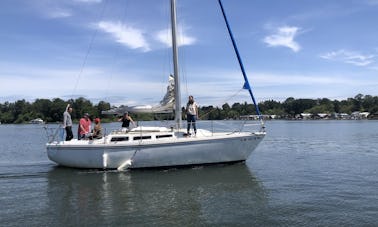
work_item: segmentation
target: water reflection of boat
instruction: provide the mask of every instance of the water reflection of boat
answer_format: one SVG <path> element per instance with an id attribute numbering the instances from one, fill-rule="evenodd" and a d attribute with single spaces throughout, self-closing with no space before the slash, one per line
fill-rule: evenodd
<path id="1" fill-rule="evenodd" d="M 87 171 L 63 168 L 55 168 L 48 173 L 48 196 L 49 206 L 56 222 L 65 225 L 125 225 L 129 224 L 138 225 L 187 225 L 220 224 L 255 223 L 254 216 L 265 216 L 266 208 L 266 194 L 261 184 L 245 165 L 237 164 L 233 165 L 204 167 L 191 169 L 167 170 L 158 172 L 146 170 L 126 172 L 106 171 Z"/>

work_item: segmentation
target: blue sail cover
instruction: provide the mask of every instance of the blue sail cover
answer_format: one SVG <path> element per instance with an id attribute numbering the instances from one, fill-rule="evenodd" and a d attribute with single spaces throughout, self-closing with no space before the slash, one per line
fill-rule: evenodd
<path id="1" fill-rule="evenodd" d="M 246 74 L 244 68 L 239 52 L 234 38 L 230 27 L 224 10 L 221 0 L 218 0 L 223 16 L 229 33 L 234 49 L 235 53 L 236 53 L 237 57 L 241 70 L 242 71 L 245 82 L 243 86 L 243 89 L 247 89 L 248 90 L 254 104 L 256 111 L 256 112 L 260 119 L 262 119 L 262 118 L 257 102 L 256 102 L 250 85 Z"/>
<path id="2" fill-rule="evenodd" d="M 251 88 L 248 82 L 249 81 L 246 81 L 243 86 L 243 89 L 251 90 Z"/>

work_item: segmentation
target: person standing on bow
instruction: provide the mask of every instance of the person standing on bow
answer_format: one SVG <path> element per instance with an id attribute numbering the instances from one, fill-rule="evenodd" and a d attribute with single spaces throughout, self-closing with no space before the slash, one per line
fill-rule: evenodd
<path id="1" fill-rule="evenodd" d="M 187 134 L 189 137 L 190 133 L 189 134 L 191 125 L 193 126 L 194 132 L 196 136 L 197 131 L 196 126 L 196 120 L 198 117 L 198 106 L 194 99 L 192 95 L 190 95 L 189 98 L 188 102 L 186 106 L 187 122 Z"/>
<path id="2" fill-rule="evenodd" d="M 91 125 L 92 123 L 89 117 L 89 114 L 87 113 L 85 113 L 83 117 L 80 119 L 78 129 L 78 138 L 79 140 L 87 138 L 86 136 L 88 136 L 91 130 Z"/>
<path id="3" fill-rule="evenodd" d="M 71 141 L 69 140 L 73 139 L 72 126 L 72 121 L 70 113 L 72 113 L 73 108 L 69 106 L 71 105 L 69 104 L 68 104 L 64 113 L 63 114 L 63 128 L 65 129 L 66 133 L 66 141 Z"/>
<path id="4" fill-rule="evenodd" d="M 129 130 L 130 124 L 131 122 L 133 126 L 136 127 L 136 125 L 132 118 L 128 113 L 127 111 L 126 111 L 123 116 L 124 117 L 119 118 L 118 121 L 122 121 L 122 128 L 128 130 Z"/>

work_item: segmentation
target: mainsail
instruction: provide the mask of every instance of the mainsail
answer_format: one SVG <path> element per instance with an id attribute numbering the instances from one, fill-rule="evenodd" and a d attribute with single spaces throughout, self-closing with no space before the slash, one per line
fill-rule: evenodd
<path id="1" fill-rule="evenodd" d="M 174 78 L 171 74 L 169 77 L 169 84 L 168 84 L 166 93 L 163 98 L 158 104 L 154 105 L 148 105 L 126 106 L 122 105 L 119 107 L 113 108 L 109 110 L 105 111 L 102 111 L 102 114 L 117 115 L 121 115 L 125 113 L 125 112 L 138 113 L 172 113 L 174 108 L 175 103 L 174 92 Z"/>

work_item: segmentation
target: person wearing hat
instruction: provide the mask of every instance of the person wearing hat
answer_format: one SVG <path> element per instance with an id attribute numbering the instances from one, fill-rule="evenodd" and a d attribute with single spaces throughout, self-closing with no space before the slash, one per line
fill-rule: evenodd
<path id="1" fill-rule="evenodd" d="M 86 135 L 89 135 L 91 126 L 91 121 L 88 113 L 85 113 L 83 117 L 80 119 L 78 129 L 78 139 L 80 140 L 86 138 Z"/>
<path id="2" fill-rule="evenodd" d="M 122 127 L 123 129 L 127 129 L 128 130 L 130 125 L 130 121 L 132 123 L 135 128 L 136 126 L 136 125 L 132 118 L 131 117 L 128 113 L 127 111 L 126 111 L 123 116 L 124 117 L 119 118 L 118 121 L 122 121 Z"/>
<path id="3" fill-rule="evenodd" d="M 100 118 L 95 118 L 94 120 L 95 124 L 92 136 L 95 139 L 101 139 L 103 136 L 103 132 L 102 132 L 103 130 L 100 122 Z"/>

